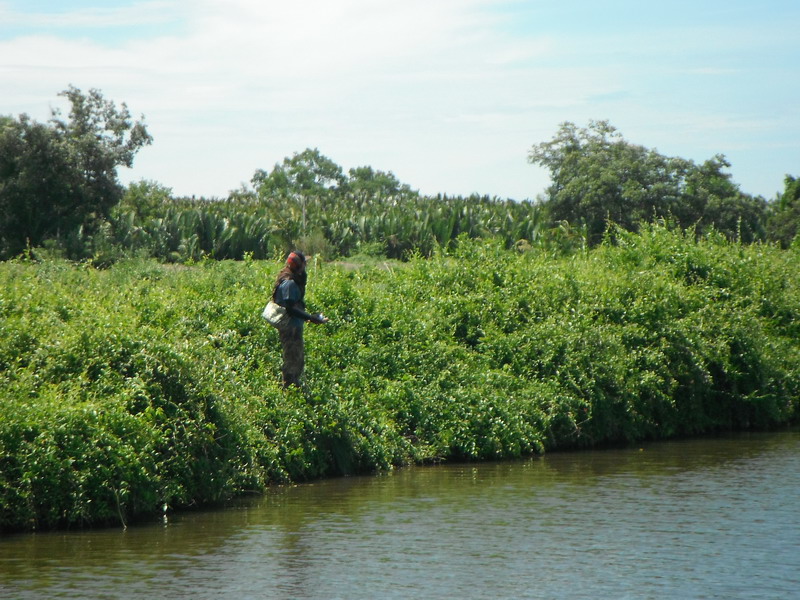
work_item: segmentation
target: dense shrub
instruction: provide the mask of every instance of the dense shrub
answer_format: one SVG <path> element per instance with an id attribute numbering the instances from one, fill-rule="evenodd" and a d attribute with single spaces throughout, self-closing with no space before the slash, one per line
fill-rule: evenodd
<path id="1" fill-rule="evenodd" d="M 700 239 L 654 225 L 634 234 L 618 231 L 596 249 L 561 258 L 506 249 L 504 241 L 459 240 L 448 253 L 355 269 L 317 261 L 312 264 L 308 301 L 332 318 L 325 327 L 308 327 L 306 389 L 282 391 L 278 376 L 280 353 L 276 334 L 258 316 L 279 265 L 270 261 L 202 262 L 190 267 L 129 260 L 104 271 L 57 261 L 4 263 L 0 272 L 0 530 L 124 523 L 165 510 L 212 503 L 279 482 L 372 471 L 415 462 L 509 458 L 560 448 L 627 442 L 731 429 L 764 428 L 796 421 L 800 384 L 798 253 L 761 245 L 741 246 L 713 236 Z"/>

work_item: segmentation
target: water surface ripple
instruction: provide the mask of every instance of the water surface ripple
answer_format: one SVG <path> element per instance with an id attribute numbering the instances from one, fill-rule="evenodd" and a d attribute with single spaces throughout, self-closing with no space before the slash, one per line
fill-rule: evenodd
<path id="1" fill-rule="evenodd" d="M 383 476 L 347 478 L 273 489 L 265 496 L 241 502 L 221 510 L 172 515 L 168 522 L 118 529 L 7 536 L 0 540 L 0 598 L 149 598 L 371 599 L 376 598 L 800 598 L 800 431 L 648 444 L 641 448 L 553 454 L 541 458 L 497 464 L 464 464 L 402 469 Z"/>

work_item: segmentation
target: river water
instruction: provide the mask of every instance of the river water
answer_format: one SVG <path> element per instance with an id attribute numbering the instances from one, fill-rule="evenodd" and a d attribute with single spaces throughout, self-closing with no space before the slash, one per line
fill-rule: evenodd
<path id="1" fill-rule="evenodd" d="M 6 536 L 0 539 L 0 598 L 126 598 L 263 598 L 267 599 L 498 598 L 800 598 L 800 431 L 647 444 L 636 448 L 554 454 L 527 460 L 493 464 L 462 464 L 400 469 L 385 475 L 345 478 L 272 489 L 266 494 L 218 510 L 170 515 L 166 521 L 120 529 Z"/>

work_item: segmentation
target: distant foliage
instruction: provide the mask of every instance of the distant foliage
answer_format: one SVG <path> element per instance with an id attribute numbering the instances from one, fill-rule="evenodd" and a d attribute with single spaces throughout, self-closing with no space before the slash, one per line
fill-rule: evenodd
<path id="1" fill-rule="evenodd" d="M 113 102 L 106 100 L 98 90 L 90 90 L 87 94 L 71 86 L 61 94 L 69 100 L 71 107 L 68 120 L 55 109 L 48 124 L 37 123 L 24 114 L 17 119 L 6 117 L 0 118 L 0 259 L 16 256 L 27 248 L 41 246 L 47 241 L 54 241 L 76 258 L 86 258 L 91 249 L 85 242 L 94 238 L 105 226 L 112 210 L 120 201 L 124 190 L 117 180 L 117 166 L 131 166 L 135 155 L 142 146 L 152 142 L 142 121 L 133 121 L 125 103 L 118 108 Z"/>
<path id="2" fill-rule="evenodd" d="M 172 262 L 196 261 L 203 257 L 241 260 L 246 254 L 256 258 L 273 257 L 299 246 L 310 254 L 321 254 L 328 258 L 347 257 L 380 247 L 382 256 L 404 260 L 415 254 L 430 256 L 437 248 L 450 246 L 461 234 L 473 238 L 499 238 L 509 248 L 521 242 L 535 245 L 545 233 L 545 214 L 537 203 L 508 201 L 483 197 L 422 197 L 399 185 L 395 187 L 383 176 L 373 176 L 374 187 L 366 185 L 363 170 L 356 183 L 349 179 L 345 190 L 314 195 L 286 193 L 271 196 L 262 191 L 237 193 L 224 200 L 198 200 L 163 198 L 164 188 L 153 187 L 144 182 L 130 188 L 113 223 L 113 241 L 120 254 L 142 254 Z M 151 197 L 160 198 L 160 209 L 153 211 Z M 375 197 L 388 191 L 390 196 Z"/>
<path id="3" fill-rule="evenodd" d="M 528 160 L 550 169 L 552 183 L 541 201 L 515 200 L 475 195 L 467 197 L 423 196 L 389 172 L 363 166 L 345 170 L 314 147 L 293 154 L 268 170 L 256 169 L 250 183 L 220 199 L 174 197 L 172 190 L 152 181 L 135 182 L 125 190 L 117 183 L 116 167 L 130 165 L 136 152 L 152 140 L 141 122 L 133 122 L 124 103 L 119 110 L 94 89 L 85 95 L 74 87 L 64 92 L 73 106 L 67 122 L 56 112 L 48 125 L 2 117 L 0 124 L 0 259 L 23 254 L 86 260 L 102 267 L 124 258 L 149 257 L 172 263 L 191 263 L 208 258 L 219 259 L 270 258 L 298 247 L 329 259 L 378 254 L 388 258 L 406 260 L 415 255 L 429 257 L 438 250 L 451 248 L 459 237 L 500 240 L 505 248 L 535 248 L 558 254 L 579 251 L 595 245 L 616 228 L 634 232 L 644 223 L 663 219 L 700 235 L 713 230 L 742 243 L 773 240 L 788 248 L 797 233 L 797 218 L 793 179 L 788 178 L 786 193 L 774 204 L 741 192 L 725 169 L 731 166 L 721 154 L 699 164 L 629 143 L 607 121 L 592 121 L 586 129 L 565 122 L 551 141 L 533 145 Z"/>
<path id="4" fill-rule="evenodd" d="M 776 240 L 783 248 L 787 248 L 797 239 L 797 235 L 800 228 L 800 179 L 787 175 L 785 179 L 785 189 L 773 206 L 768 220 L 768 231 L 770 239 Z"/>
<path id="5" fill-rule="evenodd" d="M 564 123 L 551 141 L 534 145 L 529 154 L 529 161 L 550 169 L 552 183 L 547 191 L 545 203 L 554 221 L 562 220 L 587 227 L 590 245 L 599 243 L 609 223 L 634 232 L 640 224 L 658 219 L 671 219 L 684 228 L 694 228 L 699 234 L 712 228 L 723 233 L 729 238 L 748 243 L 765 238 L 764 226 L 766 202 L 741 192 L 724 169 L 731 166 L 723 155 L 718 155 L 698 165 L 691 161 L 677 157 L 667 157 L 654 150 L 627 142 L 616 129 L 606 121 L 592 121 L 586 129 L 569 122 Z"/>
<path id="6" fill-rule="evenodd" d="M 447 249 L 403 262 L 383 260 L 355 270 L 312 259 L 308 302 L 331 317 L 329 325 L 308 328 L 306 389 L 284 392 L 279 383 L 280 350 L 276 334 L 259 316 L 280 261 L 201 261 L 192 266 L 164 265 L 148 260 L 123 261 L 104 271 L 59 261 L 13 260 L 0 265 L 0 515 L 0 531 L 128 523 L 169 510 L 217 502 L 279 482 L 375 471 L 411 463 L 512 458 L 559 448 L 586 447 L 723 430 L 766 428 L 797 421 L 800 395 L 800 269 L 798 249 L 729 243 L 720 233 L 699 237 L 656 224 L 633 234 L 619 228 L 596 248 L 559 256 L 533 248 L 506 248 L 502 240 L 471 240 L 465 232 Z"/>

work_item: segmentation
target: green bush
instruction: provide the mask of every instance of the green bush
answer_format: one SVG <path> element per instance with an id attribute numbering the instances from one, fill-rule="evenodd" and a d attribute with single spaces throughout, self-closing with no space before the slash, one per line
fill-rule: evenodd
<path id="1" fill-rule="evenodd" d="M 279 264 L 269 261 L 218 262 L 204 259 L 192 266 L 161 265 L 147 260 L 122 261 L 105 270 L 55 261 L 0 264 L 0 525 L 2 531 L 128 523 L 169 510 L 220 502 L 238 494 L 262 491 L 268 484 L 389 469 L 397 465 L 445 460 L 504 459 L 556 449 L 628 442 L 733 429 L 766 428 L 796 421 L 800 384 L 800 305 L 798 252 L 763 245 L 741 246 L 712 235 L 701 239 L 652 225 L 635 234 L 619 231 L 596 249 L 557 258 L 535 251 L 506 250 L 504 241 L 458 239 L 451 250 L 401 263 L 345 268 L 316 260 L 310 273 L 309 304 L 332 318 L 328 325 L 307 327 L 306 388 L 283 391 L 279 383 L 280 351 L 276 333 L 259 318 Z"/>

